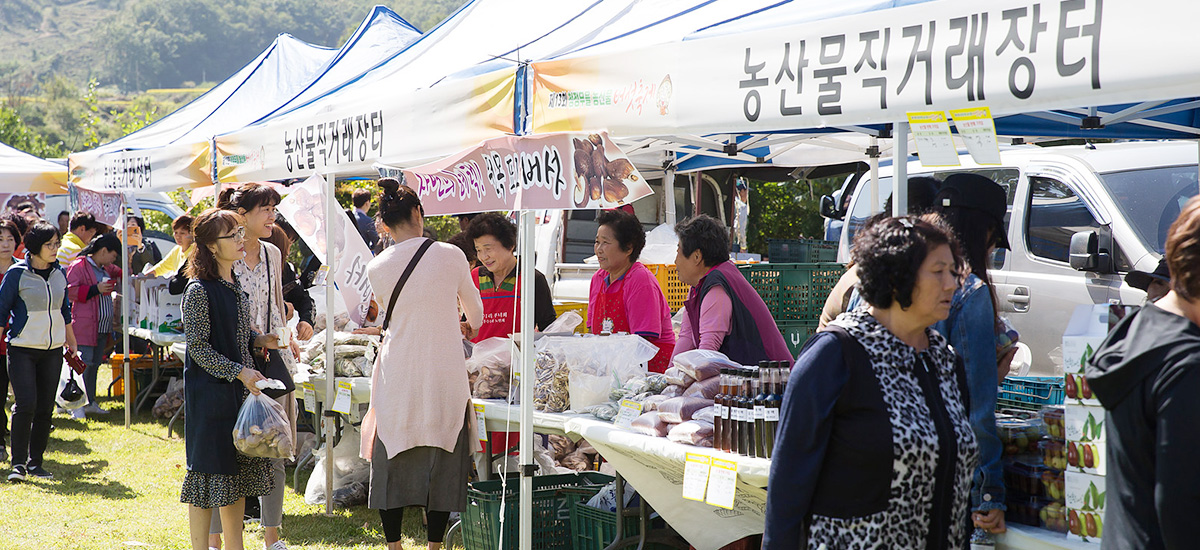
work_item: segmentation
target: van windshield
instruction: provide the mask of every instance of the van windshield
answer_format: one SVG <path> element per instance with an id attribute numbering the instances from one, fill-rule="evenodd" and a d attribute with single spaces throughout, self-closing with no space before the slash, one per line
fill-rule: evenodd
<path id="1" fill-rule="evenodd" d="M 1198 165 L 1160 167 L 1105 173 L 1100 178 L 1115 203 L 1148 249 L 1163 253 L 1168 230 L 1186 202 L 1198 192 Z"/>

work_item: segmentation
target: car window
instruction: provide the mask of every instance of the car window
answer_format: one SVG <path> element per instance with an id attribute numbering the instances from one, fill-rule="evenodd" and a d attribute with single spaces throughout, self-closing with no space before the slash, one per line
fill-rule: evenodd
<path id="1" fill-rule="evenodd" d="M 1030 177 L 1030 201 L 1027 217 L 1026 243 L 1028 249 L 1034 256 L 1066 263 L 1069 261 L 1069 249 L 1071 237 L 1077 232 L 1100 228 L 1099 224 L 1080 197 L 1064 183 L 1045 177 Z"/>

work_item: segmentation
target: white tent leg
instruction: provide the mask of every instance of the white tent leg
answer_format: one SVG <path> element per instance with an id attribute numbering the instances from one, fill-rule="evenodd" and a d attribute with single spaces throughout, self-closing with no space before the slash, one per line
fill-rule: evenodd
<path id="1" fill-rule="evenodd" d="M 534 212 L 523 209 L 520 213 L 520 226 L 519 231 L 522 254 L 519 279 L 520 307 L 520 370 L 521 376 L 520 391 L 520 424 L 519 443 L 520 473 L 520 520 L 519 524 L 520 550 L 532 550 L 532 526 L 533 475 L 536 468 L 533 453 L 533 388 L 535 379 L 534 366 L 534 292 L 526 290 L 535 277 L 532 251 L 534 247 Z"/>
<path id="2" fill-rule="evenodd" d="M 133 381 L 130 362 L 130 344 L 129 331 L 132 326 L 130 315 L 130 302 L 131 298 L 130 291 L 131 264 L 128 252 L 127 220 L 128 212 L 125 206 L 124 194 L 122 195 L 121 220 L 121 248 L 125 256 L 123 260 L 125 268 L 125 272 L 121 278 L 122 325 L 124 328 L 122 332 L 123 352 L 123 374 L 125 414 L 125 428 L 131 427 Z"/>
<path id="3" fill-rule="evenodd" d="M 336 260 L 334 247 L 328 245 L 336 242 L 334 230 L 334 217 L 339 215 L 334 190 L 336 180 L 325 182 L 325 192 L 326 210 L 325 214 L 326 244 L 326 261 L 327 269 L 325 283 L 326 311 L 325 373 L 326 379 L 325 395 L 327 404 L 323 409 L 325 417 L 313 420 L 324 423 L 326 457 L 325 464 L 325 513 L 330 516 L 333 512 L 332 489 L 334 485 L 333 452 L 333 443 L 336 430 L 336 416 L 329 413 L 336 397 L 336 380 L 334 362 L 328 358 L 334 357 L 335 315 L 334 276 Z"/>
<path id="4" fill-rule="evenodd" d="M 908 184 L 907 179 L 907 168 L 909 125 L 907 121 L 894 124 L 893 168 L 894 166 L 892 201 L 892 216 L 908 215 L 907 193 Z"/>
<path id="5" fill-rule="evenodd" d="M 675 166 L 673 162 L 665 171 L 663 179 L 663 184 L 665 211 L 665 223 L 673 227 L 677 221 L 676 210 L 676 199 L 674 190 L 675 170 Z M 667 161 L 673 161 L 673 153 L 667 151 Z"/>

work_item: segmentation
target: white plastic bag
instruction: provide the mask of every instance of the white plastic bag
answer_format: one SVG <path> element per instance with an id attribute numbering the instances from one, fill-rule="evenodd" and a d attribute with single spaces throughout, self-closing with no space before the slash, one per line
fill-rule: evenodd
<path id="1" fill-rule="evenodd" d="M 355 428 L 346 426 L 341 439 L 333 449 L 333 467 L 335 471 L 334 503 L 340 505 L 338 495 L 358 484 L 366 484 L 370 479 L 370 463 L 359 457 L 361 433 Z M 305 503 L 311 505 L 325 504 L 325 473 L 326 448 L 322 447 L 313 451 L 313 455 L 318 457 L 312 474 L 305 488 Z"/>
<path id="2" fill-rule="evenodd" d="M 280 404 L 262 393 L 249 395 L 243 403 L 238 415 L 233 431 L 234 445 L 237 450 L 248 456 L 270 458 L 286 458 L 293 461 L 294 444 L 291 433 L 291 429 L 286 412 Z"/>
<path id="3" fill-rule="evenodd" d="M 561 315 L 544 330 L 545 333 L 569 333 L 574 332 L 579 325 L 583 322 L 582 316 L 577 312 L 573 310 L 568 310 Z"/>
<path id="4" fill-rule="evenodd" d="M 83 390 L 84 383 L 81 377 L 77 374 L 69 366 L 63 365 L 60 375 L 60 379 L 55 396 L 55 401 L 58 406 L 68 410 L 73 410 L 85 406 L 88 402 L 87 396 L 85 391 L 81 391 L 78 399 L 71 401 L 65 401 L 62 397 L 63 391 L 66 387 L 69 380 L 74 379 L 79 389 Z"/>
<path id="5" fill-rule="evenodd" d="M 510 386 L 512 355 L 511 350 L 511 338 L 505 337 L 494 337 L 480 341 L 474 345 L 471 358 L 466 362 L 469 378 L 472 382 L 473 395 L 475 398 L 488 399 L 492 398 L 503 399 L 508 398 L 511 392 Z"/>
<path id="6" fill-rule="evenodd" d="M 740 365 L 719 352 L 701 349 L 693 349 L 679 354 L 672 358 L 673 367 L 686 374 L 698 381 L 704 380 L 718 376 L 721 368 L 728 367 L 740 367 Z"/>

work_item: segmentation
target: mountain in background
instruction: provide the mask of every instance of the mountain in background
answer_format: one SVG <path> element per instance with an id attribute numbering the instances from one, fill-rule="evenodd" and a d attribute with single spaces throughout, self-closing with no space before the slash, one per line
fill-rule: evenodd
<path id="1" fill-rule="evenodd" d="M 378 0 L 0 0 L 0 95 L 12 97 L 40 94 L 44 84 L 59 76 L 81 85 L 94 78 L 104 87 L 113 86 L 127 92 L 159 88 L 180 88 L 221 81 L 234 73 L 261 52 L 281 32 L 317 45 L 337 47 L 349 36 Z M 458 8 L 466 0 L 401 0 L 385 4 L 421 30 L 426 32 Z"/>

